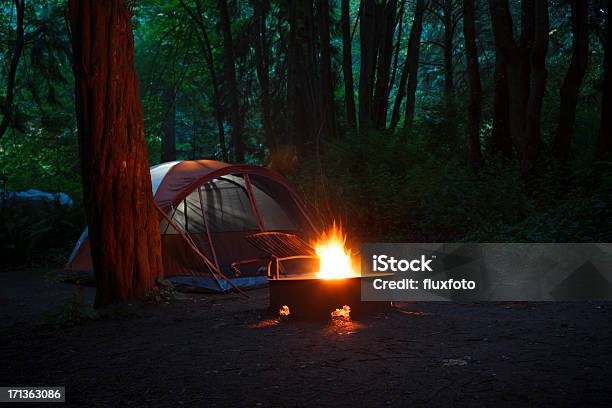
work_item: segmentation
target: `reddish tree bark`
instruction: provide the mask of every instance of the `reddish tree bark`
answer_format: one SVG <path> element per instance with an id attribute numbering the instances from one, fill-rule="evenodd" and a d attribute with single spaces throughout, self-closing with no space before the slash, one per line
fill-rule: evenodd
<path id="1" fill-rule="evenodd" d="M 69 4 L 76 96 L 76 108 L 82 172 L 84 201 L 87 213 L 92 259 L 97 287 L 95 306 L 100 306 L 144 295 L 147 290 L 156 286 L 156 280 L 163 275 L 158 214 L 154 206 L 144 133 L 144 123 L 139 92 L 139 85 L 134 66 L 134 45 L 130 11 L 124 0 L 109 0 L 105 2 L 71 0 Z"/>
<path id="2" fill-rule="evenodd" d="M 12 54 L 8 75 L 6 89 L 6 95 L 3 104 L 0 100 L 0 111 L 3 115 L 2 121 L 0 123 L 0 140 L 1 140 L 13 119 L 13 100 L 16 74 L 22 52 L 24 45 L 24 18 L 25 0 L 15 0 L 14 2 L 16 9 L 16 26 L 15 43 Z"/>
<path id="3" fill-rule="evenodd" d="M 475 7 L 474 0 L 463 0 L 463 7 L 464 20 L 463 27 L 467 59 L 468 78 L 470 87 L 468 114 L 468 134 L 467 141 L 470 163 L 473 168 L 477 168 L 481 165 L 482 157 L 480 143 L 481 111 L 481 104 L 482 92 L 476 43 L 475 16 Z"/>
<path id="4" fill-rule="evenodd" d="M 245 148 L 243 138 L 242 116 L 240 110 L 238 86 L 237 85 L 235 63 L 230 19 L 226 0 L 218 0 L 218 5 L 220 13 L 220 26 L 223 36 L 224 42 L 223 46 L 224 68 L 224 74 L 227 87 L 229 103 L 229 116 L 232 129 L 231 135 L 235 154 L 235 161 L 239 163 L 244 162 L 245 156 Z"/>
<path id="5" fill-rule="evenodd" d="M 342 0 L 341 5 L 341 21 L 342 31 L 343 53 L 343 59 L 342 66 L 344 79 L 345 97 L 346 111 L 347 121 L 350 128 L 356 128 L 356 115 L 353 77 L 352 66 L 352 43 L 350 19 L 350 15 L 349 0 Z"/>
<path id="6" fill-rule="evenodd" d="M 586 71 L 588 56 L 588 2 L 585 0 L 572 0 L 571 4 L 572 14 L 572 59 L 560 91 L 560 114 L 554 149 L 554 154 L 557 159 L 564 161 L 568 158 L 570 145 L 574 124 L 579 91 Z"/>
<path id="7" fill-rule="evenodd" d="M 405 128 L 408 128 L 414 113 L 414 101 L 418 76 L 418 69 L 423 16 L 426 6 L 425 0 L 417 0 L 415 11 L 409 38 L 408 46 L 399 85 L 392 112 L 390 124 L 390 129 L 395 129 L 400 118 L 400 110 L 402 101 L 405 95 L 407 95 L 406 107 Z"/>

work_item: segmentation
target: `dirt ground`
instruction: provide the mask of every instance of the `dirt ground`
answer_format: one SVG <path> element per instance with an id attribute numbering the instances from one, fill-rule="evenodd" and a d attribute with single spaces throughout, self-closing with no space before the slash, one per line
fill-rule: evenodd
<path id="1" fill-rule="evenodd" d="M 91 407 L 258 406 L 612 406 L 612 303 L 488 303 L 476 304 L 428 303 L 400 304 L 397 311 L 356 321 L 297 321 L 289 318 L 279 319 L 267 312 L 267 288 L 249 292 L 251 299 L 243 300 L 234 295 L 188 295 L 183 299 L 157 305 L 123 305 L 94 320 L 69 325 L 64 318 L 75 304 L 76 286 L 52 282 L 41 271 L 0 272 L 0 353 L 2 360 L 0 386 L 65 386 L 68 406 Z M 93 298 L 93 289 L 85 289 L 81 294 L 85 305 Z"/>

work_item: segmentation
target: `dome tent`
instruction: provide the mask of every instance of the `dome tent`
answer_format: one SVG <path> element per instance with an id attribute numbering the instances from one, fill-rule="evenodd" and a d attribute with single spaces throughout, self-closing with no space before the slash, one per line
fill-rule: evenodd
<path id="1" fill-rule="evenodd" d="M 265 254 L 243 239 L 249 235 L 264 231 L 288 232 L 303 237 L 310 236 L 317 231 L 303 201 L 282 176 L 268 169 L 250 165 L 235 165 L 209 160 L 167 162 L 150 168 L 154 202 L 166 216 L 160 218 L 162 253 L 165 277 L 178 286 L 186 286 L 224 292 L 230 290 L 233 285 L 241 288 L 254 287 L 266 283 L 266 274 L 257 263 L 240 269 L 240 276 L 236 275 L 232 263 L 240 260 L 264 258 Z M 67 263 L 67 269 L 74 271 L 93 271 L 92 266 L 87 228 L 79 239 Z M 223 276 L 227 277 L 231 282 L 224 281 Z"/>

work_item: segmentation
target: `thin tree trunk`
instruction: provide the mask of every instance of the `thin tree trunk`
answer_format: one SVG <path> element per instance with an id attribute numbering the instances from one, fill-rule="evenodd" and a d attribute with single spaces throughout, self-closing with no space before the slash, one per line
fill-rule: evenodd
<path id="1" fill-rule="evenodd" d="M 15 0 L 14 2 L 16 9 L 16 28 L 15 43 L 12 54 L 8 75 L 4 102 L 0 101 L 0 111 L 3 116 L 2 120 L 0 123 L 0 141 L 6 132 L 6 131 L 13 121 L 13 100 L 16 74 L 22 52 L 24 45 L 24 18 L 25 0 Z"/>
<path id="2" fill-rule="evenodd" d="M 586 70 L 588 58 L 588 2 L 585 0 L 572 0 L 571 4 L 572 14 L 572 57 L 571 62 L 560 91 L 560 114 L 554 149 L 554 154 L 557 159 L 565 161 L 568 157 L 573 129 L 579 92 Z"/>
<path id="3" fill-rule="evenodd" d="M 420 44 L 422 29 L 423 14 L 426 7 L 425 0 L 417 0 L 415 11 L 409 38 L 408 46 L 396 97 L 393 107 L 389 129 L 395 129 L 400 118 L 400 110 L 403 99 L 407 92 L 407 88 L 406 84 L 409 80 L 409 76 L 414 79 L 408 88 L 408 100 L 412 91 L 412 107 L 410 111 L 410 120 L 411 122 L 414 110 L 414 93 L 416 90 L 417 68 L 418 70 Z M 414 72 L 414 77 L 411 73 Z M 409 120 L 407 115 L 406 120 Z"/>
<path id="4" fill-rule="evenodd" d="M 162 98 L 163 102 L 163 109 L 165 113 L 162 119 L 161 134 L 161 153 L 160 162 L 162 163 L 176 160 L 176 93 L 173 86 L 168 86 L 164 89 Z"/>
<path id="5" fill-rule="evenodd" d="M 208 70 L 210 75 L 213 88 L 213 106 L 215 119 L 218 130 L 218 136 L 222 157 L 225 162 L 229 162 L 229 156 L 225 136 L 225 132 L 223 120 L 223 113 L 220 94 L 218 76 L 215 67 L 213 54 L 211 45 L 203 18 L 201 6 L 199 0 L 195 0 L 196 9 L 196 13 L 182 0 L 178 0 L 181 5 L 200 29 L 201 36 L 197 37 L 201 48 L 205 56 Z"/>
<path id="6" fill-rule="evenodd" d="M 352 66 L 352 49 L 350 18 L 349 0 L 342 0 L 341 5 L 341 22 L 342 30 L 343 52 L 343 61 L 342 65 L 344 80 L 347 123 L 351 129 L 356 127 L 356 118 L 355 101 Z"/>
<path id="7" fill-rule="evenodd" d="M 330 36 L 329 0 L 317 0 L 317 9 L 320 49 L 321 58 L 319 63 L 321 84 L 321 111 L 320 116 L 325 130 L 324 134 L 330 138 L 335 138 L 336 134 L 335 103 L 334 105 L 334 87 L 332 75 L 331 57 Z"/>
<path id="8" fill-rule="evenodd" d="M 418 31 L 415 36 L 415 43 L 409 42 L 409 73 L 406 93 L 405 116 L 403 127 L 406 130 L 410 129 L 413 121 L 415 108 L 416 96 L 416 91 L 418 83 L 418 73 L 420 54 L 420 50 L 423 14 L 426 6 L 425 2 L 422 0 L 417 0 L 417 8 L 421 1 L 422 12 L 418 14 L 420 15 L 418 22 Z M 412 38 L 412 31 L 411 33 L 411 40 Z"/>
<path id="9" fill-rule="evenodd" d="M 231 135 L 234 148 L 236 162 L 240 163 L 244 162 L 245 156 L 245 148 L 243 139 L 242 116 L 240 110 L 238 86 L 237 85 L 235 63 L 230 19 L 226 0 L 218 0 L 218 5 L 220 13 L 220 26 L 223 36 L 224 42 L 223 46 L 224 68 L 224 77 L 227 88 L 227 96 L 229 100 L 230 122 L 232 129 Z"/>
<path id="10" fill-rule="evenodd" d="M 399 14 L 399 25 L 397 37 L 393 59 L 391 78 L 389 84 L 387 94 L 388 99 L 391 91 L 395 84 L 397 76 L 397 72 L 399 60 L 400 49 L 403 32 L 404 13 L 406 0 L 402 0 L 400 7 Z"/>
<path id="11" fill-rule="evenodd" d="M 69 5 L 76 97 L 76 114 L 78 127 L 84 198 L 88 221 L 91 253 L 97 287 L 95 307 L 142 296 L 156 285 L 157 279 L 163 276 L 158 215 L 154 206 L 144 133 L 144 122 L 140 99 L 139 86 L 134 65 L 134 45 L 130 12 L 125 0 L 108 0 L 102 8 L 94 1 L 70 0 Z"/>
<path id="12" fill-rule="evenodd" d="M 396 16 L 397 0 L 389 0 L 384 8 L 384 12 L 381 16 L 381 26 L 379 32 L 384 33 L 379 48 L 375 90 L 374 97 L 374 102 L 373 121 L 377 129 L 382 129 L 386 128 L 388 104 L 388 93 L 392 58 L 393 54 L 393 39 L 395 28 L 395 20 Z"/>
<path id="13" fill-rule="evenodd" d="M 607 159 L 612 152 L 612 17 L 612 9 L 611 2 L 607 1 L 607 26 L 606 30 L 604 52 L 605 51 L 603 73 L 603 87 L 601 115 L 599 134 L 598 153 L 599 157 Z"/>
<path id="14" fill-rule="evenodd" d="M 454 46 L 453 41 L 454 34 L 453 11 L 453 0 L 443 0 L 442 7 L 442 22 L 444 26 L 443 50 L 444 54 L 444 101 L 446 112 L 446 119 L 448 123 L 448 128 L 451 137 L 455 134 L 456 126 L 455 97 L 455 83 L 453 57 Z"/>
<path id="15" fill-rule="evenodd" d="M 469 160 L 472 167 L 476 168 L 480 167 L 482 160 L 480 141 L 481 113 L 481 104 L 482 92 L 476 43 L 475 18 L 475 0 L 463 0 L 463 27 L 466 51 L 467 53 L 467 65 L 470 90 L 468 113 L 468 142 Z"/>
<path id="16" fill-rule="evenodd" d="M 509 159 L 512 154 L 512 142 L 510 132 L 509 105 L 509 98 L 508 83 L 506 69 L 506 65 L 503 61 L 503 57 L 500 52 L 496 52 L 495 69 L 494 111 L 493 126 L 491 138 L 491 154 L 494 156 L 500 154 Z"/>
<path id="17" fill-rule="evenodd" d="M 526 146 L 525 153 L 528 166 L 525 170 L 530 171 L 537 160 L 539 156 L 541 144 L 541 112 L 547 77 L 546 58 L 548 48 L 549 28 L 548 0 L 535 0 L 533 7 L 534 35 L 533 46 L 529 57 L 530 65 L 530 82 L 529 95 L 527 107 L 526 130 Z"/>
<path id="18" fill-rule="evenodd" d="M 442 7 L 442 12 L 444 31 L 443 46 L 444 88 L 444 94 L 447 104 L 453 103 L 454 93 L 453 50 L 454 45 L 453 40 L 454 35 L 453 28 L 453 4 L 452 0 L 443 0 Z"/>
<path id="19" fill-rule="evenodd" d="M 375 22 L 376 4 L 375 0 L 364 0 L 364 4 L 362 8 L 362 13 L 359 24 L 360 26 L 360 40 L 361 54 L 359 84 L 359 126 L 362 130 L 371 127 L 372 93 L 372 79 L 374 74 L 376 59 L 376 41 Z"/>
<path id="20" fill-rule="evenodd" d="M 276 147 L 277 143 L 276 137 L 272 123 L 271 112 L 272 108 L 269 84 L 269 46 L 266 22 L 270 7 L 269 0 L 253 0 L 255 23 L 255 56 L 257 77 L 260 85 L 260 96 L 262 116 L 262 122 L 268 147 L 272 149 Z"/>

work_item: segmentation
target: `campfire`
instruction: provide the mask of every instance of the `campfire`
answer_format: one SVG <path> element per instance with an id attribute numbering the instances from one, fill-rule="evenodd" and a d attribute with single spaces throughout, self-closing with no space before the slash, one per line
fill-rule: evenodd
<path id="1" fill-rule="evenodd" d="M 334 222 L 331 228 L 324 233 L 313 245 L 320 264 L 319 269 L 315 276 L 319 279 L 343 279 L 358 276 L 353 265 L 353 260 L 351 257 L 351 250 L 346 248 L 346 236 L 339 225 Z"/>
<path id="2" fill-rule="evenodd" d="M 346 318 L 363 314 L 388 310 L 391 302 L 362 302 L 361 297 L 362 276 L 360 272 L 359 261 L 352 250 L 347 247 L 347 236 L 338 223 L 334 223 L 316 239 L 309 244 L 296 235 L 276 232 L 264 232 L 248 236 L 249 242 L 270 255 L 270 260 L 267 267 L 271 309 L 280 316 L 319 318 L 341 317 Z M 297 274 L 293 268 L 293 262 L 303 262 L 302 267 L 306 266 L 306 270 Z"/>

